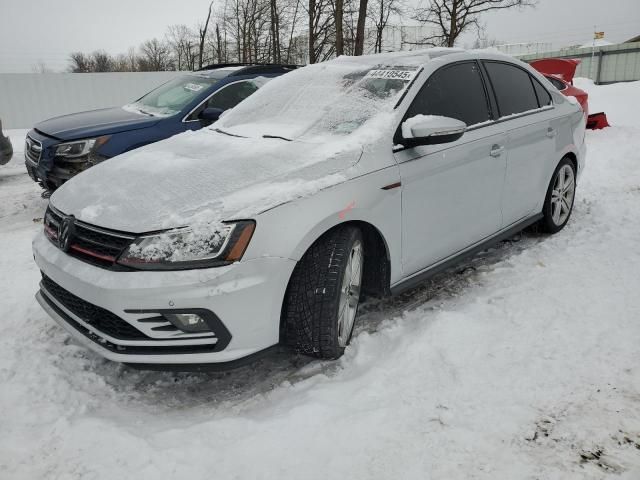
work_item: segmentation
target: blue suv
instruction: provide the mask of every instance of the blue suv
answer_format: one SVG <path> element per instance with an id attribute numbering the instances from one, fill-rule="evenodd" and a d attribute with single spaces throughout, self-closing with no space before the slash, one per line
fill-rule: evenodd
<path id="1" fill-rule="evenodd" d="M 253 93 L 269 79 L 295 69 L 296 65 L 263 65 L 226 64 L 208 66 L 201 70 L 188 73 L 164 84 L 129 105 L 83 112 L 57 117 L 39 123 L 26 135 L 25 162 L 29 176 L 47 190 L 54 190 L 70 178 L 96 164 L 122 153 L 169 137 L 188 130 L 197 130 L 216 121 L 222 112 L 233 107 Z"/>

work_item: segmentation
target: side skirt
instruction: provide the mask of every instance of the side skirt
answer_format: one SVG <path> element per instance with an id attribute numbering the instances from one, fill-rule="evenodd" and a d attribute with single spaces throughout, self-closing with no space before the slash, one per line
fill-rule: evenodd
<path id="1" fill-rule="evenodd" d="M 391 286 L 391 294 L 395 296 L 415 287 L 429 278 L 471 257 L 493 245 L 511 237 L 531 225 L 537 222 L 544 216 L 541 212 L 535 215 L 527 218 L 489 238 L 438 263 L 434 265 L 416 273 L 409 277 Z"/>

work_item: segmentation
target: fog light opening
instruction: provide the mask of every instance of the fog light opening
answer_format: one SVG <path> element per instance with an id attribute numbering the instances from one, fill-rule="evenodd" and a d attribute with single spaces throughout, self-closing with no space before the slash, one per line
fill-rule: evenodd
<path id="1" fill-rule="evenodd" d="M 211 332 L 211 330 L 204 319 L 198 315 L 193 313 L 164 313 L 163 316 L 176 327 L 184 332 L 189 333 Z"/>

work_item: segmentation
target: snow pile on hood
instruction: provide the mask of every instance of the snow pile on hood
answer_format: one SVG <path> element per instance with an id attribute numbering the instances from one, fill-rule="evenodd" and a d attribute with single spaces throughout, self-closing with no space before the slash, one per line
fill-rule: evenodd
<path id="1" fill-rule="evenodd" d="M 345 175 L 340 173 L 358 161 L 362 152 L 350 142 L 321 145 L 270 138 L 238 138 L 207 129 L 196 132 L 188 132 L 111 159 L 84 172 L 58 189 L 51 198 L 51 205 L 66 214 L 72 214 L 79 220 L 107 228 L 135 233 L 140 233 L 195 225 L 215 225 L 224 220 L 247 218 L 281 203 L 312 193 L 322 188 L 344 181 Z"/>

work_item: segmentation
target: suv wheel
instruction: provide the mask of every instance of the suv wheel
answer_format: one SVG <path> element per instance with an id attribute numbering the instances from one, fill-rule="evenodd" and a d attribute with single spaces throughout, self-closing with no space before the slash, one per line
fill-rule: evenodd
<path id="1" fill-rule="evenodd" d="M 575 168 L 573 162 L 567 158 L 564 158 L 557 167 L 548 188 L 542 212 L 544 216 L 541 222 L 542 230 L 548 233 L 555 233 L 561 230 L 566 224 L 571 216 L 575 195 L 575 189 L 576 185 L 575 178 Z"/>
<path id="2" fill-rule="evenodd" d="M 335 359 L 342 355 L 351 338 L 357 312 L 360 296 L 364 258 L 364 245 L 362 235 L 358 228 L 350 226 L 336 228 L 327 233 L 312 245 L 295 267 L 287 291 L 283 312 L 283 322 L 286 342 L 298 352 L 324 359 Z"/>

